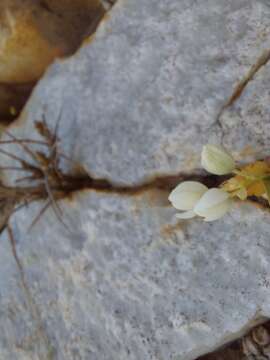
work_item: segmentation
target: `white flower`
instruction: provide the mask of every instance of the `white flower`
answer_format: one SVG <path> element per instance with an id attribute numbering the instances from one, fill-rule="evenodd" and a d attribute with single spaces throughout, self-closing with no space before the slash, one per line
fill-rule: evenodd
<path id="1" fill-rule="evenodd" d="M 171 192 L 169 196 L 169 200 L 172 204 L 177 210 L 183 210 L 184 212 L 177 214 L 177 218 L 187 219 L 196 216 L 193 209 L 203 195 L 208 189 L 205 185 L 195 181 L 186 181 L 181 183 Z"/>
<path id="2" fill-rule="evenodd" d="M 212 188 L 203 194 L 203 195 L 200 199 L 196 204 L 194 208 L 194 214 L 204 217 L 204 221 L 211 221 L 216 220 L 222 217 L 231 207 L 232 201 L 229 197 L 229 194 L 223 190 L 216 188 Z"/>
<path id="3" fill-rule="evenodd" d="M 230 154 L 225 150 L 221 147 L 216 145 L 212 145 L 208 144 L 209 145 L 204 146 L 202 151 L 201 158 L 201 164 L 204 169 L 213 174 L 218 175 L 223 175 L 231 173 L 235 168 L 235 164 L 234 160 Z"/>

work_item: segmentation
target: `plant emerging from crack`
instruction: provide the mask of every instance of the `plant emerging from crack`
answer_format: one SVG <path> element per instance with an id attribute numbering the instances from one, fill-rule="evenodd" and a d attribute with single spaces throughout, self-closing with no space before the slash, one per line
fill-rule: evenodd
<path id="1" fill-rule="evenodd" d="M 251 196 L 267 199 L 270 205 L 270 163 L 268 159 L 257 161 L 237 169 L 233 156 L 220 146 L 210 144 L 203 147 L 201 158 L 201 166 L 210 173 L 221 176 L 226 175 L 232 175 L 217 188 L 208 189 L 204 184 L 196 181 L 185 181 L 179 184 L 169 195 L 169 200 L 176 209 L 182 211 L 175 215 L 181 219 L 188 219 L 197 216 L 203 217 L 205 221 L 213 221 L 222 217 L 225 213 L 229 211 L 232 205 L 232 199 L 237 198 L 241 200 L 245 200 Z"/>

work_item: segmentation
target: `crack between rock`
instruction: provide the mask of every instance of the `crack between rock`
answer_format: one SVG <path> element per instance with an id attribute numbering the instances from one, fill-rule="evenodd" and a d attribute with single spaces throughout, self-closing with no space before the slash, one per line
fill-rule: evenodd
<path id="1" fill-rule="evenodd" d="M 59 199 L 67 199 L 72 198 L 78 191 L 94 191 L 98 193 L 113 194 L 121 196 L 126 196 L 133 197 L 142 195 L 150 191 L 155 191 L 166 192 L 168 195 L 180 182 L 187 181 L 197 181 L 202 183 L 209 188 L 218 187 L 226 180 L 230 178 L 230 176 L 219 176 L 202 173 L 198 170 L 193 173 L 179 173 L 176 175 L 169 175 L 157 176 L 140 184 L 134 185 L 118 185 L 106 179 L 99 179 L 91 177 L 90 175 L 78 177 L 69 177 L 67 181 L 67 186 L 61 189 L 62 195 L 55 197 Z M 251 204 L 261 209 L 269 209 L 269 205 L 267 200 L 253 196 L 245 200 L 240 201 Z M 170 204 L 168 199 L 168 205 Z"/>
<path id="2" fill-rule="evenodd" d="M 68 196 L 79 191 L 88 190 L 92 190 L 97 192 L 117 194 L 121 196 L 136 196 L 152 190 L 157 190 L 169 192 L 175 188 L 180 182 L 188 180 L 191 181 L 199 181 L 210 187 L 217 186 L 217 184 L 222 182 L 226 178 L 224 177 L 206 174 L 208 175 L 202 174 L 198 171 L 194 171 L 194 173 L 180 173 L 173 175 L 164 175 L 156 176 L 139 184 L 131 185 L 119 185 L 109 180 L 102 178 L 95 178 L 89 175 L 84 175 L 80 177 L 72 176 L 67 177 L 66 182 L 67 185 L 62 188 L 66 196 Z"/>
<path id="3" fill-rule="evenodd" d="M 256 63 L 252 65 L 250 69 L 246 75 L 235 87 L 232 94 L 220 110 L 216 118 L 215 124 L 218 124 L 221 129 L 223 130 L 223 126 L 221 122 L 221 118 L 224 112 L 234 104 L 241 96 L 245 89 L 248 85 L 254 78 L 255 76 L 260 70 L 263 67 L 269 62 L 270 58 L 270 49 L 268 49 L 263 52 L 261 56 L 257 59 Z"/>
<path id="4" fill-rule="evenodd" d="M 20 280 L 21 287 L 24 293 L 26 299 L 27 305 L 30 311 L 32 317 L 36 323 L 36 334 L 43 343 L 47 353 L 44 357 L 41 353 L 40 355 L 40 359 L 45 360 L 52 360 L 55 358 L 54 353 L 54 349 L 50 341 L 43 324 L 39 310 L 33 298 L 29 287 L 27 283 L 25 274 L 24 269 L 22 263 L 19 258 L 16 247 L 16 243 L 13 234 L 12 230 L 9 224 L 7 224 L 7 229 L 8 235 L 10 242 L 12 254 L 18 269 Z"/>
<path id="5" fill-rule="evenodd" d="M 264 316 L 259 313 L 261 312 L 257 310 L 254 317 L 247 322 L 238 332 L 230 334 L 230 335 L 223 339 L 224 343 L 217 346 L 211 351 L 206 352 L 199 357 L 195 358 L 195 360 L 232 360 L 239 359 L 237 360 L 252 359 L 269 359 L 268 357 L 260 356 L 264 354 L 263 351 L 264 347 L 266 347 L 268 343 L 260 342 L 263 337 L 262 336 L 264 333 L 264 336 L 270 332 L 270 323 L 269 318 Z M 250 344 L 250 348 L 242 345 L 246 344 Z M 247 352 L 245 350 L 251 351 L 248 356 Z M 264 329 L 263 334 L 262 333 L 262 328 Z M 258 357 L 254 355 L 258 355 Z"/>
<path id="6" fill-rule="evenodd" d="M 25 177 L 17 178 L 15 184 L 22 180 L 34 184 L 31 186 L 6 186 L 0 183 L 0 200 L 4 204 L 3 211 L 7 213 L 0 224 L 0 231 L 7 224 L 6 220 L 19 208 L 34 201 L 42 200 L 46 200 L 47 204 L 43 208 L 35 221 L 39 219 L 43 212 L 50 206 L 54 207 L 55 214 L 59 217 L 58 207 L 56 203 L 58 200 L 72 198 L 74 194 L 80 191 L 93 191 L 105 193 L 116 194 L 122 196 L 137 196 L 150 191 L 156 190 L 168 193 L 174 189 L 179 183 L 187 180 L 200 182 L 204 184 L 209 188 L 217 187 L 230 177 L 211 175 L 195 168 L 192 173 L 180 172 L 177 174 L 172 174 L 156 175 L 137 184 L 124 185 L 115 183 L 111 180 L 104 178 L 96 178 L 81 165 L 75 163 L 68 157 L 60 152 L 57 146 L 57 137 L 58 121 L 53 134 L 48 127 L 45 120 L 35 123 L 36 130 L 45 141 L 37 141 L 29 139 L 17 139 L 13 134 L 6 132 L 10 140 L 2 141 L 2 145 L 12 143 L 19 145 L 26 154 L 30 155 L 35 165 L 1 148 L 0 152 L 11 159 L 20 163 L 19 167 L 10 166 L 2 167 L 2 171 L 7 170 L 23 171 L 30 174 Z M 59 160 L 61 156 L 74 164 L 70 173 L 64 172 L 59 165 Z M 49 155 L 44 151 L 38 151 L 33 149 L 27 145 L 28 143 L 46 146 L 49 151 Z M 256 69 L 270 59 L 270 49 L 266 58 L 266 56 L 257 64 Z M 261 200 L 254 199 L 258 204 L 262 204 Z"/>

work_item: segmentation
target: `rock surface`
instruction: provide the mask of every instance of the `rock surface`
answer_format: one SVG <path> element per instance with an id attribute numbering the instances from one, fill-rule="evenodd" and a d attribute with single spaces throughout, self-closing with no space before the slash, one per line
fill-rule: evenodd
<path id="1" fill-rule="evenodd" d="M 269 299 L 269 215 L 251 206 L 244 206 L 235 210 L 222 221 L 207 225 L 200 221 L 185 223 L 177 223 L 173 216 L 174 211 L 170 208 L 147 205 L 147 196 L 134 199 L 85 192 L 75 197 L 72 203 L 65 202 L 60 205 L 65 211 L 64 220 L 69 225 L 67 230 L 56 220 L 53 212 L 49 211 L 28 234 L 27 230 L 40 207 L 36 205 L 19 213 L 12 222 L 12 226 L 19 256 L 23 263 L 27 281 L 40 312 L 57 359 L 186 359 L 193 359 L 234 336 L 255 318 L 270 314 Z M 20 291 L 13 288 L 16 277 L 13 269 L 11 273 L 3 272 L 2 287 L 8 294 L 5 299 L 6 307 L 12 304 L 12 298 Z M 22 322 L 25 313 L 19 308 L 14 315 L 21 327 L 16 330 L 20 334 L 25 333 L 21 342 L 22 352 L 27 352 L 27 333 L 33 332 L 33 325 Z M 1 313 L 1 324 L 10 324 L 10 331 L 15 331 L 16 322 L 7 318 L 7 311 Z M 17 354 L 12 341 L 8 341 L 1 347 Z M 1 240 L 8 246 L 4 235 Z"/>
<path id="2" fill-rule="evenodd" d="M 15 117 L 10 112 L 11 107 L 16 109 L 17 116 L 22 107 L 22 98 L 29 97 L 29 90 L 23 91 L 20 89 L 27 86 L 31 89 L 46 69 L 49 64 L 57 57 L 61 57 L 69 55 L 77 49 L 85 37 L 93 32 L 99 20 L 104 14 L 104 9 L 98 0 L 76 0 L 75 2 L 70 0 L 2 0 L 0 4 L 0 121 L 8 121 Z"/>
<path id="3" fill-rule="evenodd" d="M 0 82 L 9 83 L 27 83 L 34 82 L 41 76 L 48 65 L 52 62 L 55 57 L 63 56 L 72 53 L 79 45 L 88 31 L 89 25 L 97 13 L 100 17 L 104 12 L 98 0 L 77 0 L 76 2 L 69 0 L 50 0 L 40 1 L 26 0 L 22 1 L 18 0 L 3 0 L 0 5 L 0 33 L 1 37 L 0 44 Z"/>
<path id="4" fill-rule="evenodd" d="M 255 322 L 270 315 L 269 295 L 270 255 L 269 235 L 270 231 L 269 212 L 249 204 L 236 205 L 232 212 L 219 221 L 207 225 L 199 220 L 180 222 L 174 218 L 174 210 L 168 206 L 167 193 L 153 189 L 132 197 L 86 190 L 77 192 L 72 199 L 63 200 L 60 205 L 64 211 L 63 219 L 68 225 L 68 230 L 57 220 L 52 210 L 47 211 L 31 231 L 26 231 L 42 204 L 33 204 L 17 213 L 10 219 L 28 290 L 21 291 L 22 273 L 18 272 L 10 249 L 6 231 L 2 234 L 1 269 L 0 323 L 4 330 L 0 338 L 1 347 L 0 357 L 12 359 L 47 358 L 59 359 L 136 360 L 191 360 L 238 336 Z M 242 0 L 221 1 L 149 0 L 119 0 L 99 29 L 91 44 L 87 44 L 71 58 L 54 63 L 37 86 L 22 116 L 11 129 L 16 136 L 36 138 L 32 123 L 44 114 L 52 129 L 61 115 L 59 134 L 62 150 L 95 177 L 104 177 L 115 183 L 133 186 L 161 174 L 195 173 L 198 169 L 201 146 L 208 141 L 232 145 L 239 160 L 265 155 L 269 145 L 268 93 L 267 88 L 268 65 L 261 67 L 247 83 L 240 97 L 218 116 L 240 81 L 268 47 L 270 9 L 266 2 Z M 7 172 L 5 181 L 14 185 L 15 174 Z M 32 340 L 36 328 L 43 329 L 37 341 Z M 10 145 L 9 150 L 23 157 L 22 151 Z M 1 157 L 1 164 L 14 165 L 10 160 Z"/>

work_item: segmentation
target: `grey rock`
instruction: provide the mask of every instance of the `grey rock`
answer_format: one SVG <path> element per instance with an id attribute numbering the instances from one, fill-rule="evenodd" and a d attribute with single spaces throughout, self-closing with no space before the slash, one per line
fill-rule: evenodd
<path id="1" fill-rule="evenodd" d="M 83 163 L 87 170 L 99 177 L 106 177 L 115 182 L 133 184 L 158 174 L 163 174 L 193 171 L 198 166 L 201 147 L 208 141 L 220 143 L 222 133 L 215 120 L 221 108 L 230 96 L 234 87 L 246 73 L 260 54 L 268 47 L 270 9 L 260 2 L 243 0 L 219 1 L 210 0 L 200 1 L 142 1 L 119 1 L 113 8 L 108 19 L 104 20 L 91 44 L 85 46 L 73 57 L 55 64 L 48 70 L 44 79 L 39 83 L 25 112 L 24 129 L 19 131 L 28 135 L 32 130 L 32 122 L 44 113 L 49 123 L 54 126 L 58 114 L 62 109 L 62 120 L 59 135 L 64 139 L 65 152 L 72 154 L 73 159 Z"/>
<path id="2" fill-rule="evenodd" d="M 252 81 L 249 82 L 240 98 L 230 108 L 225 111 L 220 120 L 224 135 L 223 140 L 227 147 L 233 148 L 240 153 L 239 149 L 243 146 L 245 141 L 246 149 L 244 152 L 246 160 L 250 159 L 263 158 L 270 155 L 270 139 L 269 137 L 270 123 L 269 119 L 270 111 L 269 105 L 270 97 L 268 85 L 270 78 L 270 68 L 269 64 L 267 64 L 260 69 Z"/>
<path id="3" fill-rule="evenodd" d="M 52 348 L 57 349 L 57 359 L 164 359 L 190 360 L 234 337 L 255 319 L 270 315 L 269 261 L 270 251 L 269 240 L 270 226 L 268 213 L 247 205 L 236 208 L 222 220 L 211 224 L 206 224 L 199 220 L 191 222 L 176 222 L 173 209 L 162 206 L 149 205 L 149 199 L 142 197 L 136 199 L 85 192 L 75 197 L 72 203 L 65 202 L 61 203 L 68 230 L 56 220 L 54 212 L 50 209 L 28 234 L 27 229 L 42 204 L 35 204 L 17 214 L 11 222 L 19 256 L 23 263 L 27 281 L 45 324 Z M 6 313 L 2 313 L 1 323 L 6 324 Z M 153 198 L 159 200 L 159 192 L 151 194 Z M 10 289 L 10 281 L 6 281 L 5 288 Z M 7 242 L 5 235 L 3 242 Z"/>
<path id="4" fill-rule="evenodd" d="M 16 299 L 15 320 L 9 317 L 8 311 L 0 311 L 0 323 L 6 331 L 0 334 L 0 358 L 38 358 L 97 360 L 191 360 L 238 336 L 254 322 L 270 316 L 269 295 L 270 251 L 269 238 L 270 230 L 269 213 L 250 204 L 236 205 L 232 212 L 219 221 L 209 224 L 196 220 L 184 222 L 176 221 L 173 209 L 168 206 L 166 192 L 154 191 L 131 197 L 84 190 L 60 203 L 67 229 L 57 219 L 52 209 L 48 210 L 31 231 L 26 231 L 43 204 L 32 204 L 18 212 L 11 219 L 17 250 L 34 309 L 29 310 L 29 300 L 18 284 L 22 282 L 10 250 L 7 232 L 1 235 L 0 286 L 4 294 L 0 298 L 0 309 L 8 309 Z M 267 66 L 249 83 L 238 102 L 224 112 L 218 123 L 217 116 L 237 84 L 268 45 L 270 9 L 262 2 L 243 0 L 220 1 L 150 0 L 119 0 L 100 26 L 95 38 L 74 56 L 51 66 L 36 88 L 21 118 L 10 129 L 17 137 L 38 138 L 32 124 L 44 114 L 51 129 L 60 115 L 59 134 L 62 151 L 94 176 L 107 178 L 115 183 L 133 185 L 160 174 L 192 173 L 198 170 L 201 147 L 208 141 L 221 142 L 233 148 L 240 161 L 245 145 L 252 143 L 259 151 L 254 158 L 266 153 L 268 138 L 267 110 L 259 122 L 253 115 L 237 121 L 237 106 L 241 106 L 241 112 L 247 116 L 253 104 L 249 101 L 255 93 L 264 95 L 258 106 L 267 109 Z M 42 333 L 39 346 L 20 338 L 24 333 L 28 339 L 32 331 L 42 325 Z M 13 184 L 16 177 L 12 172 L 6 172 L 5 183 Z M 24 157 L 22 149 L 9 145 L 8 150 Z M 1 164 L 14 165 L 13 161 L 1 155 Z M 62 162 L 67 171 L 72 167 L 69 162 Z"/>

